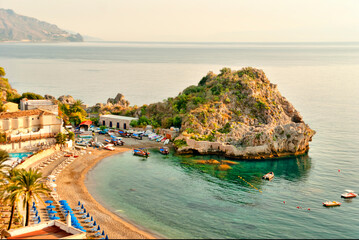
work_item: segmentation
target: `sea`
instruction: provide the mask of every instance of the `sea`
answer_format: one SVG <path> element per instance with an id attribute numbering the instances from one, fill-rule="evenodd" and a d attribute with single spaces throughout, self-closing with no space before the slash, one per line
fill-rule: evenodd
<path id="1" fill-rule="evenodd" d="M 106 207 L 129 221 L 151 232 L 167 238 L 359 238 L 359 199 L 345 200 L 339 196 L 347 189 L 359 192 L 359 123 L 359 43 L 197 43 L 137 42 L 85 42 L 76 43 L 0 43 L 0 66 L 5 68 L 9 82 L 20 92 L 32 92 L 56 96 L 71 95 L 89 105 L 103 103 L 121 93 L 134 105 L 148 104 L 175 96 L 189 85 L 196 85 L 210 70 L 217 74 L 222 67 L 237 69 L 249 66 L 262 69 L 272 83 L 278 84 L 278 89 L 295 107 L 302 114 L 304 121 L 317 132 L 310 144 L 309 153 L 303 156 L 273 160 L 251 161 L 238 161 L 229 171 L 220 171 L 214 166 L 197 164 L 196 159 L 223 159 L 217 156 L 179 156 L 172 152 L 169 156 L 161 156 L 155 148 L 148 159 L 135 157 L 129 152 L 104 159 L 87 175 L 86 184 L 91 194 Z M 325 208 L 321 203 L 328 200 L 342 202 L 341 207 Z M 269 171 L 276 173 L 273 181 L 265 181 L 260 178 Z"/>

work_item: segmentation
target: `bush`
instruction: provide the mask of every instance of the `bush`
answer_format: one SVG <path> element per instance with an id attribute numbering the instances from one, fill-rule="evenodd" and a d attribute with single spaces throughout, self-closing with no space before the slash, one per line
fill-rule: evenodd
<path id="1" fill-rule="evenodd" d="M 187 142 L 185 141 L 187 140 L 182 139 L 178 139 L 173 142 L 175 147 L 178 148 L 185 147 L 183 146 L 188 146 Z"/>
<path id="2" fill-rule="evenodd" d="M 173 109 L 177 111 L 177 112 L 181 112 L 182 109 L 182 112 L 186 110 L 188 101 L 188 96 L 184 94 L 181 95 L 179 95 L 175 101 L 173 103 Z"/>
<path id="3" fill-rule="evenodd" d="M 215 85 L 215 86 L 211 88 L 211 91 L 213 95 L 219 95 L 223 93 L 224 91 L 223 85 L 222 84 L 219 84 Z"/>
<path id="4" fill-rule="evenodd" d="M 230 127 L 230 123 L 226 123 L 225 126 L 218 130 L 218 132 L 225 134 L 227 134 L 231 131 Z"/>
<path id="5" fill-rule="evenodd" d="M 191 93 L 196 93 L 201 92 L 204 88 L 201 86 L 195 86 L 194 85 L 187 87 L 183 92 L 183 94 L 188 95 L 193 94 Z"/>
<path id="6" fill-rule="evenodd" d="M 97 118 L 93 117 L 89 119 L 92 121 L 93 125 L 98 126 L 99 124 L 99 118 Z"/>
<path id="7" fill-rule="evenodd" d="M 137 120 L 133 120 L 130 122 L 130 126 L 133 127 L 137 127 L 138 125 L 138 121 Z"/>

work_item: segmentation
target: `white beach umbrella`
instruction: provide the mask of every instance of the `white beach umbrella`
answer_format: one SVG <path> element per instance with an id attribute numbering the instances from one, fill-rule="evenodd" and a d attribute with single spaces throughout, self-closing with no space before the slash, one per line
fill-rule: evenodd
<path id="1" fill-rule="evenodd" d="M 52 183 L 48 184 L 51 186 L 49 187 L 55 188 L 57 185 L 58 184 Z"/>
<path id="2" fill-rule="evenodd" d="M 49 175 L 48 178 L 51 179 L 55 178 L 57 177 L 53 175 Z"/>

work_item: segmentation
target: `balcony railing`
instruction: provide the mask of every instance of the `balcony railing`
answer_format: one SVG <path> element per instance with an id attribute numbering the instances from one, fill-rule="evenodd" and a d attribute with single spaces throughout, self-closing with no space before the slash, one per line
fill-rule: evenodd
<path id="1" fill-rule="evenodd" d="M 6 138 L 6 141 L 0 142 L 0 144 L 8 144 L 13 143 L 24 142 L 34 140 L 44 139 L 49 138 L 53 138 L 57 135 L 53 133 L 43 133 L 41 134 L 28 135 L 22 136 L 16 136 L 12 135 Z"/>

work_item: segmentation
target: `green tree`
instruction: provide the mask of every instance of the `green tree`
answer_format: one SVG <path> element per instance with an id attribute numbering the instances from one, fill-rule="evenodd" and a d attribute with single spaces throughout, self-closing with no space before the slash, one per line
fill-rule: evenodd
<path id="1" fill-rule="evenodd" d="M 19 170 L 18 175 L 13 178 L 15 183 L 10 191 L 14 194 L 21 197 L 26 213 L 26 218 L 25 226 L 29 226 L 30 205 L 32 200 L 40 199 L 40 194 L 44 194 L 47 195 L 51 190 L 48 188 L 41 182 L 42 178 L 42 173 L 37 170 L 30 168 L 28 171 L 24 169 Z"/>
<path id="2" fill-rule="evenodd" d="M 71 132 L 71 131 L 67 134 L 68 140 L 70 140 L 74 141 L 75 140 L 75 136 L 74 132 Z"/>
<path id="3" fill-rule="evenodd" d="M 0 67 L 0 77 L 2 77 L 6 75 L 6 73 L 3 67 Z"/>
<path id="4" fill-rule="evenodd" d="M 56 138 L 56 143 L 62 145 L 60 146 L 64 146 L 65 142 L 66 142 L 66 138 L 67 138 L 66 134 L 60 133 L 58 133 L 55 138 Z"/>

